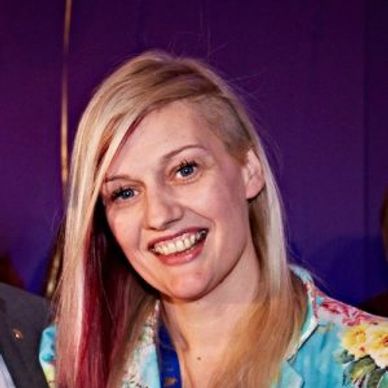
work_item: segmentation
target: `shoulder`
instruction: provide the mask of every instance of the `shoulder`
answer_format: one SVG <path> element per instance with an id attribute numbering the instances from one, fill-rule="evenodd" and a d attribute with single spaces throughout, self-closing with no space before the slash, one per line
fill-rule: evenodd
<path id="1" fill-rule="evenodd" d="M 363 381 L 368 383 L 368 387 L 373 387 L 382 386 L 383 380 L 388 387 L 388 319 L 369 314 L 354 307 L 338 301 L 323 294 L 324 293 L 317 294 L 316 312 L 318 319 L 319 327 L 328 331 L 327 338 L 332 336 L 333 348 L 333 355 L 335 362 L 341 365 L 344 369 L 344 375 L 345 381 L 355 383 Z"/>
<path id="2" fill-rule="evenodd" d="M 12 305 L 14 302 L 19 305 L 21 304 L 30 303 L 41 305 L 41 304 L 45 305 L 47 304 L 46 300 L 42 297 L 32 294 L 22 289 L 0 282 L 0 297 L 3 299 L 8 300 L 12 298 Z M 15 301 L 13 298 L 16 298 Z"/>
<path id="3" fill-rule="evenodd" d="M 302 329 L 302 340 L 295 356 L 296 364 L 310 380 L 320 376 L 335 385 L 339 384 L 351 387 L 388 387 L 388 319 L 371 315 L 356 308 L 336 300 L 326 295 L 315 286 L 311 279 L 303 275 L 302 280 L 306 287 L 308 298 L 306 319 Z"/>
<path id="4" fill-rule="evenodd" d="M 0 298 L 1 310 L 8 320 L 15 320 L 23 322 L 28 322 L 29 325 L 34 324 L 38 324 L 47 325 L 49 314 L 49 302 L 43 298 L 29 293 L 23 290 L 1 283 L 0 284 Z"/>

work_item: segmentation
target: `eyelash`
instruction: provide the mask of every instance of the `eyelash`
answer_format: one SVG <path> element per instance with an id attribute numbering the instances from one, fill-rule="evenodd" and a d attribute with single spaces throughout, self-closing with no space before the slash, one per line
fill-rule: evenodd
<path id="1" fill-rule="evenodd" d="M 184 179 L 188 179 L 197 171 L 194 171 L 198 168 L 198 164 L 197 162 L 193 160 L 189 161 L 187 160 L 183 160 L 179 165 L 175 172 L 176 174 L 178 173 L 182 173 L 183 170 L 188 168 L 192 168 L 194 170 L 186 175 L 182 175 L 180 176 Z"/>
<path id="2" fill-rule="evenodd" d="M 132 198 L 135 194 L 135 190 L 130 188 L 120 187 L 111 194 L 111 201 L 114 202 L 118 200 L 124 200 L 130 198 Z M 123 197 L 123 193 L 130 191 L 133 193 L 130 197 Z"/>

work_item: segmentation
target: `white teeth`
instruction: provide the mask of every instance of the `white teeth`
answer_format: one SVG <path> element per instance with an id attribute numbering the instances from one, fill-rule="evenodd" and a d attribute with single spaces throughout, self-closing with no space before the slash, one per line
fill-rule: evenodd
<path id="1" fill-rule="evenodd" d="M 183 241 L 182 240 L 178 240 L 175 245 L 178 250 L 178 251 L 182 251 L 186 249 L 186 248 Z"/>
<path id="2" fill-rule="evenodd" d="M 168 253 L 166 254 L 173 253 L 175 250 L 175 244 L 173 242 L 169 242 L 167 245 L 167 251 Z"/>
<path id="3" fill-rule="evenodd" d="M 190 240 L 192 239 L 190 239 L 186 237 L 186 238 L 183 239 L 183 243 L 185 248 L 188 249 L 192 246 L 190 245 L 193 245 L 195 241 L 195 239 L 193 236 L 193 241 Z"/>
<path id="4" fill-rule="evenodd" d="M 190 248 L 203 238 L 207 231 L 201 231 L 194 234 L 185 234 L 174 240 L 175 241 L 163 242 L 156 244 L 153 248 L 153 252 L 163 255 L 167 255 L 179 252 L 182 252 Z"/>

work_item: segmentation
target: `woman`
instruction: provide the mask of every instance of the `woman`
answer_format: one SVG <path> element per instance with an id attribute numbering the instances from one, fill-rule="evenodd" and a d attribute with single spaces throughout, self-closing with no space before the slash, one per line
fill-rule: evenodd
<path id="1" fill-rule="evenodd" d="M 212 70 L 195 60 L 174 58 L 166 54 L 150 52 L 133 59 L 122 66 L 103 83 L 90 102 L 80 122 L 74 149 L 64 244 L 64 266 L 55 328 L 50 326 L 44 333 L 40 357 L 49 382 L 56 387 L 157 387 L 161 386 L 208 387 L 266 387 L 272 384 L 286 387 L 319 385 L 333 387 L 345 382 L 355 386 L 362 381 L 388 382 L 384 355 L 371 353 L 360 338 L 367 332 L 369 341 L 376 337 L 375 348 L 381 350 L 378 341 L 388 339 L 387 323 L 329 299 L 317 291 L 306 273 L 297 269 L 291 271 L 287 264 L 281 205 L 275 182 L 261 142 L 249 117 L 233 91 Z"/>

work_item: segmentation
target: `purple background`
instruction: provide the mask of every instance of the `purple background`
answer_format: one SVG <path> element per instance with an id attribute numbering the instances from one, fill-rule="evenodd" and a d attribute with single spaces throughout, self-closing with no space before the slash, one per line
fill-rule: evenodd
<path id="1" fill-rule="evenodd" d="M 240 89 L 256 119 L 265 127 L 265 135 L 286 205 L 292 250 L 297 259 L 314 272 L 322 286 L 332 295 L 351 303 L 357 303 L 388 288 L 388 269 L 384 261 L 379 230 L 379 211 L 387 181 L 388 108 L 388 2 L 382 0 L 324 1 L 216 1 L 172 0 L 94 1 L 78 0 L 73 2 L 69 63 L 70 79 L 70 144 L 81 113 L 97 83 L 126 58 L 149 48 L 163 48 L 174 52 L 203 58 L 215 67 L 234 85 Z M 60 106 L 64 1 L 27 1 L 0 0 L 0 143 L 1 161 L 0 258 L 10 258 L 27 289 L 40 292 L 51 246 L 62 211 L 59 150 Z"/>

